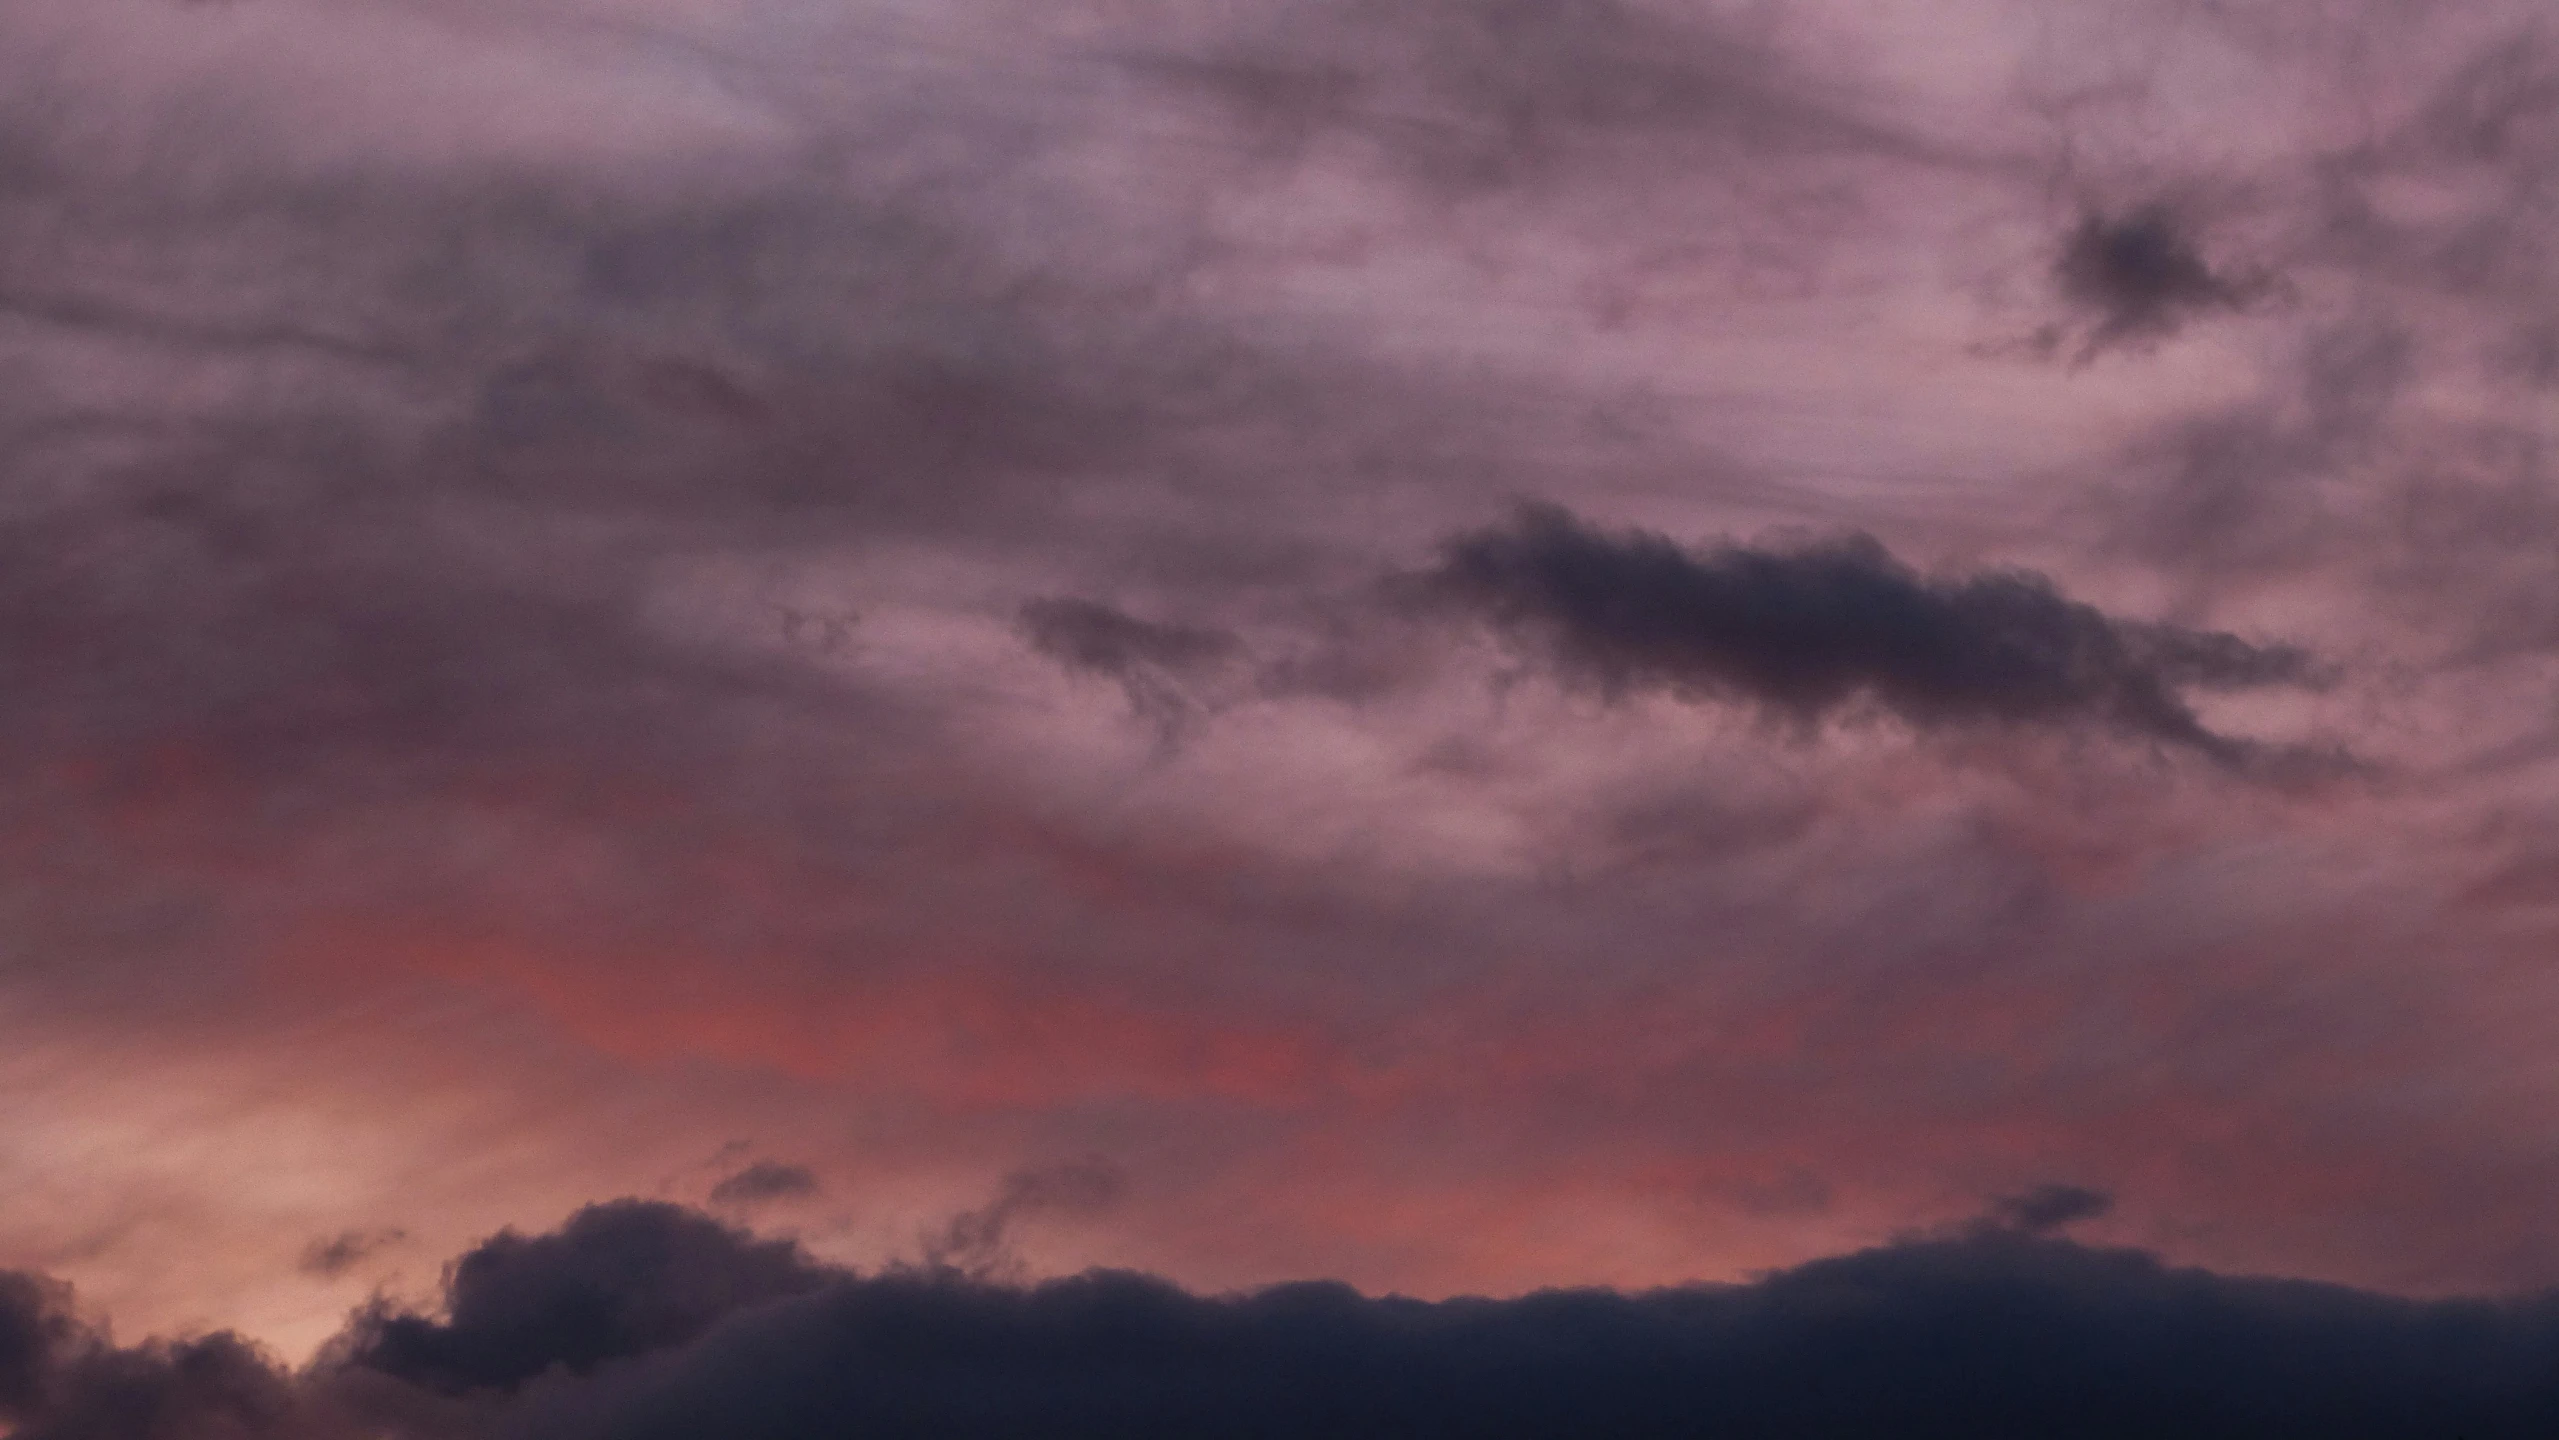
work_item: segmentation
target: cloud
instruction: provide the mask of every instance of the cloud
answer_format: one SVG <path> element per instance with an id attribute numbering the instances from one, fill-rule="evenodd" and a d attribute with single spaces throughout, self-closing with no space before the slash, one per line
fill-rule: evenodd
<path id="1" fill-rule="evenodd" d="M 1999 1198 L 1990 1208 L 1989 1222 L 2031 1235 L 2048 1234 L 2080 1221 L 2101 1217 L 2113 1209 L 2114 1198 L 2106 1192 L 2069 1184 L 2046 1183 L 2016 1194 Z"/>
<path id="2" fill-rule="evenodd" d="M 1994 1435 L 2255 1437 L 2274 1433 L 2521 1440 L 2559 1426 L 2559 1389 L 2546 1360 L 2559 1338 L 2559 1298 L 2419 1302 L 2346 1288 L 2175 1269 L 2140 1251 L 2092 1248 L 2014 1228 L 1900 1243 L 1786 1268 L 1747 1283 L 1626 1292 L 1591 1289 L 1436 1302 L 1376 1297 L 1320 1281 L 1210 1297 L 1138 1273 L 1097 1272 L 1030 1285 L 991 1283 L 950 1268 L 856 1274 L 666 1206 L 620 1202 L 584 1211 L 556 1236 L 494 1239 L 452 1267 L 445 1336 L 490 1348 L 465 1371 L 390 1364 L 378 1341 L 387 1316 L 369 1313 L 311 1369 L 291 1375 L 228 1335 L 120 1348 L 66 1320 L 40 1281 L 0 1275 L 0 1403 L 24 1437 L 376 1435 L 640 1440 L 702 1434 L 765 1440 L 832 1434 L 1050 1437 L 1183 1435 L 1536 1437 Z M 580 1251 L 581 1283 L 565 1292 L 528 1262 L 561 1246 Z M 493 1284 L 524 1304 L 492 1317 Z"/>
<path id="3" fill-rule="evenodd" d="M 822 1187 L 809 1167 L 764 1160 L 724 1178 L 712 1188 L 709 1198 L 718 1204 L 749 1205 L 814 1196 Z"/>
<path id="4" fill-rule="evenodd" d="M 2355 1292 L 2172 1270 L 2141 1254 L 2002 1237 L 1895 1247 L 1802 1266 L 1750 1285 L 1643 1293 L 1553 1292 L 1506 1301 L 1379 1301 L 1324 1283 L 1207 1299 L 1140 1276 L 1099 1274 L 1014 1291 L 922 1276 L 851 1281 L 734 1321 L 669 1363 L 626 1372 L 537 1413 L 554 1434 L 647 1437 L 701 1432 L 780 1437 L 826 1430 L 995 1435 L 1173 1434 L 1547 1436 L 1972 1434 L 2233 1437 L 2285 1433 L 2526 1435 L 2558 1414 L 2559 1397 L 2538 1358 L 2559 1325 L 2551 1305 L 2420 1305 Z"/>
<path id="5" fill-rule="evenodd" d="M 352 1334 L 351 1362 L 442 1394 L 510 1388 L 556 1367 L 573 1373 L 689 1340 L 739 1308 L 813 1290 L 825 1277 L 789 1242 L 757 1241 L 706 1216 L 662 1204 L 621 1201 L 582 1209 L 556 1233 L 532 1236 L 503 1232 L 457 1260 L 447 1280 L 443 1320 L 381 1309 L 363 1316 Z"/>
<path id="6" fill-rule="evenodd" d="M 1020 612 L 1023 630 L 1036 649 L 1072 669 L 1118 678 L 1145 667 L 1177 673 L 1194 671 L 1222 660 L 1236 649 L 1236 639 L 1226 632 L 1143 621 L 1107 606 L 1070 597 L 1027 601 Z"/>
<path id="7" fill-rule="evenodd" d="M 2263 278 L 2240 278 L 2217 271 L 2205 260 L 2180 213 L 2166 203 L 2152 203 L 2113 217 L 2098 212 L 2085 215 L 2063 245 L 2054 263 L 2054 275 L 2064 297 L 2092 314 L 2093 328 L 2086 340 L 2082 359 L 2111 346 L 2166 336 L 2198 313 L 2240 310 L 2266 291 Z"/>
<path id="8" fill-rule="evenodd" d="M 40 1403 L 60 1356 L 79 1335 L 78 1328 L 64 1309 L 60 1289 L 35 1276 L 14 1272 L 0 1272 L 0 1416 L 20 1417 Z"/>
<path id="9" fill-rule="evenodd" d="M 1023 1220 L 1046 1214 L 1090 1214 L 1108 1207 L 1120 1197 L 1126 1181 L 1117 1168 L 1098 1158 L 1088 1158 L 1048 1167 L 1018 1170 L 1006 1177 L 997 1196 L 986 1206 L 954 1216 L 924 1247 L 925 1264 L 936 1270 L 948 1270 L 981 1278 L 1008 1274 L 1020 1269 L 1011 1247 L 1012 1230 Z"/>
<path id="10" fill-rule="evenodd" d="M 1456 605 L 1542 651 L 1563 673 L 1615 694 L 1654 689 L 1694 698 L 1736 698 L 1809 722 L 1865 699 L 1920 727 L 1992 722 L 2090 726 L 2235 762 L 2250 754 L 2250 744 L 2206 729 L 2182 692 L 2310 685 L 2320 674 L 2309 656 L 2291 647 L 2254 644 L 2228 634 L 2123 620 L 2063 596 L 2046 578 L 2022 571 L 1925 578 L 1864 535 L 1788 550 L 1727 545 L 1696 551 L 1649 532 L 1607 533 L 1552 505 L 1530 505 L 1507 525 L 1462 534 L 1444 543 L 1440 562 L 1415 580 L 1418 592 Z"/>
<path id="11" fill-rule="evenodd" d="M 196 1436 L 275 1440 L 316 1434 L 314 1397 L 261 1350 L 228 1332 L 124 1347 L 70 1314 L 66 1289 L 22 1272 L 0 1271 L 0 1423 L 22 1440 L 123 1440 L 127 1437 Z"/>
<path id="12" fill-rule="evenodd" d="M 374 1231 L 352 1230 L 314 1240 L 302 1252 L 297 1267 L 305 1274 L 328 1279 L 338 1278 L 380 1251 L 407 1238 L 404 1230 L 390 1229 Z"/>

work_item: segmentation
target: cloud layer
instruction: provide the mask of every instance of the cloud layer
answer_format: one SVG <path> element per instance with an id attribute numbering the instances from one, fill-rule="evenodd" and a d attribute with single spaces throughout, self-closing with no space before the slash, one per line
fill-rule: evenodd
<path id="1" fill-rule="evenodd" d="M 563 1219 L 591 1196 L 635 1194 L 793 1225 L 806 1244 L 743 1292 L 713 1231 L 666 1232 L 660 1309 L 598 1318 L 585 1344 L 677 1355 L 929 1248 L 958 1279 L 887 1289 L 1032 1333 L 1036 1277 L 1124 1269 L 1181 1325 L 1277 1313 L 1205 1297 L 1311 1276 L 1424 1297 L 1730 1281 L 1972 1223 L 1982 1195 L 2014 1197 L 1999 1223 L 2209 1267 L 2440 1296 L 2559 1285 L 2549 951 L 2559 936 L 2559 603 L 2551 583 L 2559 54 L 2523 3 L 1889 7 L 1675 0 L 1127 0 L 242 0 L 17 0 L 0 8 L 0 1182 L 0 1264 L 62 1277 L 129 1335 L 237 1332 L 306 1356 L 379 1293 L 383 1382 L 415 1400 L 496 1362 L 462 1344 L 505 1312 L 473 1269 L 435 1315 L 433 1260 L 511 1228 L 569 1308 L 600 1284 Z M 269 1396 L 263 1361 L 184 1340 L 118 1351 L 75 1327 L 44 1343 L 60 1382 Z M 1455 1313 L 1341 1302 L 1389 1352 Z M 2013 1234 L 1966 1257 L 2078 1266 Z"/>
<path id="2" fill-rule="evenodd" d="M 1999 1225 L 1817 1261 L 1744 1284 L 1647 1291 L 1558 1290 L 1510 1300 L 1371 1299 L 1335 1283 L 1205 1297 L 1133 1272 L 1097 1272 L 1026 1287 L 992 1284 L 943 1267 L 854 1275 L 666 1205 L 618 1202 L 581 1211 L 556 1235 L 495 1237 L 452 1266 L 442 1319 L 369 1311 L 310 1369 L 288 1376 L 228 1336 L 119 1349 L 78 1325 L 40 1280 L 9 1274 L 0 1290 L 0 1406 L 24 1436 L 490 1435 L 796 1437 L 850 1433 L 1016 1436 L 1546 1436 L 2067 1433 L 2092 1436 L 2533 1435 L 2559 1421 L 2559 1390 L 2545 1362 L 2559 1335 L 2559 1301 L 2413 1303 L 2344 1289 L 2174 1269 L 2141 1252 L 2090 1248 Z"/>

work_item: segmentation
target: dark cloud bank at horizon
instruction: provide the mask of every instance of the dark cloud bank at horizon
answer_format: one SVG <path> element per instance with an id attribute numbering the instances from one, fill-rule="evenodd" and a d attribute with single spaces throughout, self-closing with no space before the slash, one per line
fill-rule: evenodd
<path id="1" fill-rule="evenodd" d="M 2525 1437 L 2559 1426 L 2559 1297 L 2422 1303 L 2338 1287 L 2174 1269 L 2139 1251 L 2085 1247 L 2049 1232 L 2105 1208 L 2102 1194 L 2060 1185 L 2008 1200 L 1967 1230 L 1804 1264 L 1750 1282 L 1646 1291 L 1556 1290 L 1506 1300 L 1369 1298 L 1333 1282 L 1204 1297 L 1140 1273 L 1100 1271 L 1028 1285 L 995 1283 L 944 1265 L 855 1274 L 665 1202 L 620 1201 L 579 1211 L 557 1233 L 493 1237 L 449 1266 L 439 1314 L 368 1306 L 304 1369 L 289 1372 L 230 1334 L 119 1347 L 71 1316 L 59 1291 L 33 1275 L 0 1274 L 0 1415 L 28 1440 L 131 1436 L 296 1440 L 358 1435 L 487 1437 L 1152 1436 L 1380 1437 L 1727 1436 Z"/>

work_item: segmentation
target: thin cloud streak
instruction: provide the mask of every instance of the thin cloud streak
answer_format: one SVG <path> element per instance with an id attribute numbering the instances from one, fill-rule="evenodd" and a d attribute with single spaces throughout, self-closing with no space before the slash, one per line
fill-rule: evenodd
<path id="1" fill-rule="evenodd" d="M 2559 1318 L 2550 1299 L 2422 1304 L 2331 1287 L 2176 1270 L 2139 1251 L 2089 1248 L 2016 1230 L 1894 1245 L 1808 1263 L 1741 1285 L 1624 1292 L 1552 1291 L 1510 1300 L 1374 1300 L 1338 1284 L 1300 1284 L 1207 1298 L 1140 1274 L 1101 1271 L 1026 1287 L 991 1284 L 945 1267 L 855 1275 L 672 1207 L 627 1201 L 584 1209 L 554 1235 L 495 1237 L 453 1264 L 442 1320 L 379 1307 L 362 1312 L 314 1366 L 289 1375 L 231 1335 L 120 1348 L 69 1316 L 61 1293 L 35 1277 L 0 1272 L 0 1414 L 32 1436 L 218 1431 L 246 1437 L 732 1434 L 781 1438 L 867 1429 L 961 1435 L 1549 1435 L 1565 1429 L 1599 1435 L 1874 1433 L 2264 1434 L 2268 1428 L 2364 1435 L 2528 1436 L 2559 1419 L 2559 1399 L 2541 1358 Z"/>

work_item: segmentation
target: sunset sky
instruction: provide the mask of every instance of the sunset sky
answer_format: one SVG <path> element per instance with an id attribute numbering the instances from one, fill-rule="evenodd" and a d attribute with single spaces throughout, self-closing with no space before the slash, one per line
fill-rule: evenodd
<path id="1" fill-rule="evenodd" d="M 1795 0 L 4 0 L 0 25 L 0 1266 L 55 1278 L 121 1340 L 232 1330 L 299 1364 L 369 1300 L 432 1312 L 455 1255 L 629 1196 L 797 1242 L 792 1266 L 953 1266 L 990 1284 L 1132 1269 L 1204 1296 L 1311 1278 L 1419 1298 L 1715 1282 L 1998 1226 L 2199 1268 L 2431 1298 L 2559 1287 L 2559 31 L 2523 0 Z"/>

